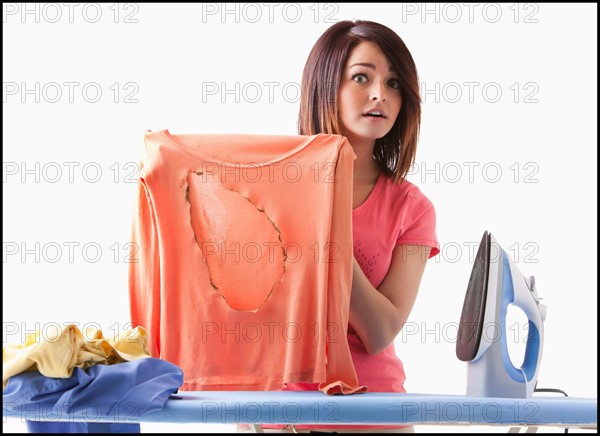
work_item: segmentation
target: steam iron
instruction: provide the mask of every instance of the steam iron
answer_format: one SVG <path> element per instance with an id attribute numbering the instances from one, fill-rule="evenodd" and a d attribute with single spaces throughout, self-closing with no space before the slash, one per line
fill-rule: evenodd
<path id="1" fill-rule="evenodd" d="M 527 278 L 522 275 L 513 261 L 498 244 L 492 234 L 485 231 L 477 252 L 464 301 L 457 337 L 456 350 L 457 357 L 462 361 L 468 362 L 467 373 L 467 396 L 484 397 L 531 398 L 536 385 L 542 354 L 544 334 L 543 323 L 546 317 L 546 308 L 540 301 L 533 276 Z M 507 308 L 510 303 L 517 306 L 524 312 L 528 319 L 527 339 L 523 363 L 521 367 L 515 367 L 510 359 L 507 343 L 508 333 L 506 323 Z"/>

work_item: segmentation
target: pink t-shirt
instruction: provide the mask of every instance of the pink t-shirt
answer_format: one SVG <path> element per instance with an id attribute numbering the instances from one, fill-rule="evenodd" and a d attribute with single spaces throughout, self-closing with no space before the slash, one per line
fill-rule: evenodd
<path id="1" fill-rule="evenodd" d="M 352 212 L 353 218 L 353 235 L 354 255 L 366 276 L 374 287 L 379 287 L 386 276 L 391 263 L 393 251 L 396 245 L 405 244 L 425 245 L 431 247 L 430 258 L 439 253 L 439 244 L 436 233 L 436 216 L 434 206 L 418 187 L 406 180 L 401 183 L 395 183 L 381 173 L 375 186 L 366 201 Z M 359 382 L 367 387 L 370 392 L 405 392 L 404 386 L 405 376 L 402 362 L 396 355 L 393 343 L 377 355 L 369 355 L 351 326 L 348 331 L 348 340 Z"/>
<path id="2" fill-rule="evenodd" d="M 396 245 L 405 244 L 425 245 L 431 247 L 429 259 L 440 252 L 436 232 L 436 216 L 434 206 L 418 187 L 406 180 L 401 183 L 395 183 L 381 172 L 375 186 L 366 201 L 352 212 L 353 252 L 363 272 L 375 288 L 379 287 L 387 274 L 391 263 L 393 251 Z M 370 355 L 350 325 L 348 331 L 348 341 L 359 383 L 367 386 L 369 392 L 406 392 L 403 385 L 406 378 L 402 362 L 396 355 L 393 343 L 376 355 Z M 294 383 L 287 386 L 287 390 L 315 390 L 317 385 L 302 383 Z"/>
<path id="3" fill-rule="evenodd" d="M 373 287 L 379 287 L 387 274 L 391 263 L 393 251 L 396 245 L 405 244 L 425 245 L 431 247 L 429 259 L 440 252 L 436 231 L 436 216 L 434 206 L 418 187 L 406 180 L 401 183 L 395 183 L 381 172 L 375 186 L 366 201 L 352 212 L 354 256 Z M 404 383 L 406 378 L 402 361 L 396 356 L 394 342 L 377 355 L 370 355 L 350 325 L 348 331 L 348 341 L 357 376 L 360 384 L 367 386 L 369 392 L 405 392 Z M 295 383 L 287 385 L 287 390 L 316 390 L 318 385 L 306 383 Z M 399 426 L 382 425 L 378 426 L 344 425 L 343 428 L 390 428 Z M 334 428 L 334 425 L 307 425 L 296 428 Z"/>

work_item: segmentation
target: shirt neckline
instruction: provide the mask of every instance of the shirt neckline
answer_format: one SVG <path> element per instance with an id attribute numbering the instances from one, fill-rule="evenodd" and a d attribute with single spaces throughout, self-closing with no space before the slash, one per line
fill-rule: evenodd
<path id="1" fill-rule="evenodd" d="M 163 129 L 156 132 L 162 136 L 169 143 L 177 148 L 181 151 L 191 156 L 196 159 L 218 163 L 219 165 L 239 167 L 240 163 L 232 163 L 218 160 L 211 156 L 204 155 L 196 150 L 190 150 L 190 147 L 180 142 L 177 138 L 178 135 L 171 134 L 168 129 Z M 306 136 L 306 138 L 286 153 L 278 156 L 274 159 L 264 162 L 257 163 L 253 161 L 252 166 L 255 167 L 259 167 L 269 165 L 280 162 L 287 158 L 296 154 L 309 145 L 316 137 L 321 136 L 319 135 Z M 231 136 L 246 136 L 242 134 L 231 134 Z"/>
<path id="2" fill-rule="evenodd" d="M 370 208 L 379 196 L 382 190 L 384 181 L 385 181 L 385 176 L 383 171 L 380 171 L 378 178 L 374 187 L 369 195 L 365 201 L 361 205 L 356 208 L 352 210 L 352 216 L 354 217 L 360 215 Z"/>

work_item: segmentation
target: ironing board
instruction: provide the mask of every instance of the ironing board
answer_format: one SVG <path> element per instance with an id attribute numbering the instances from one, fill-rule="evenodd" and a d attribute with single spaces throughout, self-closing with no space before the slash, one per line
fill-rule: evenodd
<path id="1" fill-rule="evenodd" d="M 168 401 L 162 410 L 145 414 L 139 419 L 131 419 L 126 416 L 118 417 L 119 422 L 192 423 L 215 424 L 255 423 L 312 424 L 403 424 L 454 425 L 546 426 L 591 429 L 597 429 L 597 398 L 587 398 L 538 396 L 529 399 L 472 397 L 461 395 L 374 393 L 329 396 L 317 391 L 296 392 L 269 391 L 187 391 L 179 393 Z M 94 416 L 53 414 L 39 411 L 16 412 L 3 403 L 3 416 L 35 420 L 114 422 L 117 418 L 113 417 L 102 419 Z"/>

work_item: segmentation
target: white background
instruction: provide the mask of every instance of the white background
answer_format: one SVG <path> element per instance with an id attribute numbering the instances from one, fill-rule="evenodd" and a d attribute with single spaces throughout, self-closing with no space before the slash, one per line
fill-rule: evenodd
<path id="1" fill-rule="evenodd" d="M 128 326 L 127 253 L 138 163 L 142 156 L 144 131 L 168 128 L 171 133 L 239 133 L 296 134 L 299 84 L 304 63 L 316 39 L 337 20 L 366 18 L 387 25 L 401 36 L 413 54 L 422 82 L 423 118 L 415 171 L 408 177 L 435 203 L 442 254 L 429 263 L 407 329 L 396 339 L 397 351 L 405 363 L 408 392 L 465 394 L 467 365 L 456 358 L 454 340 L 476 247 L 484 230 L 490 230 L 525 275 L 534 275 L 548 311 L 539 386 L 563 389 L 571 396 L 596 397 L 597 373 L 597 186 L 597 5 L 588 4 L 384 4 L 227 5 L 103 4 L 29 4 L 3 4 L 3 342 L 20 342 L 26 333 L 50 324 L 99 325 L 107 336 Z M 168 431 L 230 431 L 232 426 L 170 425 Z M 517 363 L 522 351 L 524 329 L 514 329 L 517 345 L 510 348 Z M 21 432 L 25 425 L 9 419 L 3 429 Z M 144 424 L 143 430 L 163 429 L 160 425 Z M 420 427 L 416 430 L 451 430 L 455 428 Z M 485 427 L 485 431 L 506 431 L 497 427 Z"/>

